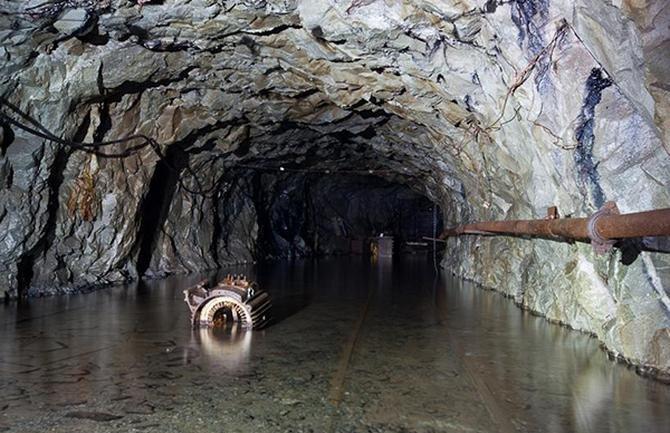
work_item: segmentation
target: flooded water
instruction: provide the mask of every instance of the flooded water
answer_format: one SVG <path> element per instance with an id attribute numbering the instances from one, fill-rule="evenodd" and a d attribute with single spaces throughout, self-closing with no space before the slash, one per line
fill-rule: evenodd
<path id="1" fill-rule="evenodd" d="M 640 377 L 622 366 L 609 361 L 596 340 L 525 313 L 501 296 L 444 275 L 436 277 L 429 262 L 416 259 L 371 264 L 361 259 L 332 259 L 315 262 L 280 263 L 234 270 L 246 272 L 274 297 L 276 323 L 261 332 L 191 330 L 182 290 L 203 276 L 172 278 L 97 291 L 86 295 L 32 300 L 28 304 L 0 306 L 0 431 L 23 432 L 414 432 L 670 432 L 670 386 Z"/>

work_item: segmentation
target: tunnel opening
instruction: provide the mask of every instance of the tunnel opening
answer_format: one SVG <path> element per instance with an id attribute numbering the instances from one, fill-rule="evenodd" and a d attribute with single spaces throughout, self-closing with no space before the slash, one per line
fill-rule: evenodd
<path id="1" fill-rule="evenodd" d="M 615 202 L 623 215 L 670 204 L 668 69 L 657 49 L 669 46 L 659 27 L 663 1 L 651 0 L 641 9 L 628 2 L 579 1 L 553 2 L 323 0 L 213 1 L 60 1 L 10 3 L 0 16 L 4 36 L 0 109 L 0 289 L 10 298 L 79 292 L 142 277 L 173 276 L 180 286 L 198 274 L 253 262 L 276 261 L 286 272 L 275 278 L 287 286 L 310 285 L 316 294 L 331 283 L 335 297 L 366 301 L 370 283 L 378 282 L 379 302 L 370 314 L 401 312 L 415 300 L 430 306 L 436 293 L 424 289 L 450 274 L 504 294 L 524 309 L 596 336 L 607 350 L 645 371 L 670 376 L 670 269 L 666 243 L 643 238 L 612 249 L 614 236 L 599 236 L 596 216 L 607 202 Z M 389 333 L 383 325 L 375 341 L 403 342 L 402 351 L 411 355 L 425 347 L 426 365 L 434 365 L 433 353 L 467 355 L 462 361 L 444 358 L 443 371 L 459 363 L 478 371 L 477 333 L 460 332 L 472 317 L 472 302 L 467 299 L 445 317 L 428 317 L 420 307 L 413 318 L 432 334 L 434 324 L 452 319 L 455 332 L 442 335 L 451 347 L 437 352 L 429 335 L 422 346 L 404 332 L 416 327 L 412 322 Z M 330 304 L 313 315 L 325 328 L 300 323 L 291 335 L 290 353 L 298 353 L 311 329 L 319 329 L 312 344 L 348 320 L 359 328 L 358 309 L 335 311 Z M 518 226 L 584 224 L 593 245 L 561 237 L 513 231 L 510 236 L 493 236 L 492 226 Z M 327 275 L 328 260 L 296 260 L 301 258 L 382 254 L 385 247 L 395 257 L 409 253 L 429 259 L 416 267 L 403 261 L 343 260 Z M 497 334 L 483 343 L 501 342 L 492 365 L 524 366 L 533 348 L 520 351 Z M 478 393 L 484 398 L 510 389 L 492 369 Z M 70 212 L 69 199 L 87 177 L 85 202 L 96 212 Z M 235 313 L 214 302 L 203 321 L 229 322 Z M 306 308 L 310 293 L 293 296 L 285 312 Z M 159 294 L 140 289 L 163 283 L 143 281 L 138 291 L 147 305 Z M 427 239 L 442 231 L 446 220 L 453 229 L 442 244 Z M 475 320 L 488 326 L 484 334 L 502 329 L 491 315 Z M 446 375 L 411 368 L 432 385 Z M 174 331 L 176 315 L 161 306 L 161 315 Z M 207 332 L 201 342 L 217 353 L 220 348 Z M 398 353 L 391 350 L 378 358 L 374 370 Z M 460 383 L 433 390 L 443 396 Z M 535 377 L 549 377 L 541 361 Z M 451 293 L 450 308 L 463 293 Z M 450 343 L 461 338 L 464 351 Z M 267 358 L 277 358 L 276 346 Z"/>
<path id="2" fill-rule="evenodd" d="M 437 233 L 442 229 L 441 210 L 428 199 L 407 186 L 369 175 L 352 175 L 332 173 L 328 175 L 298 173 L 279 176 L 265 173 L 259 176 L 256 186 L 260 188 L 262 197 L 256 204 L 259 228 L 255 258 L 259 260 L 367 254 L 370 250 L 370 242 L 380 236 L 394 239 L 393 254 L 416 252 L 427 246 L 422 238 Z"/>
<path id="3" fill-rule="evenodd" d="M 365 173 L 361 170 L 354 173 L 328 169 L 319 170 L 309 169 L 262 168 L 258 165 L 253 168 L 237 168 L 224 173 L 220 190 L 213 194 L 208 208 L 210 220 L 209 226 L 200 226 L 200 232 L 207 231 L 211 239 L 208 253 L 215 258 L 215 267 L 238 263 L 290 259 L 353 255 L 367 256 L 375 252 L 373 246 L 380 237 L 392 241 L 392 250 L 386 251 L 386 255 L 419 254 L 440 254 L 435 245 L 424 237 L 435 237 L 443 228 L 443 216 L 440 206 L 408 184 Z M 165 242 L 169 232 L 162 230 L 155 233 L 149 260 L 145 252 L 140 256 L 144 265 L 141 269 L 149 276 L 162 274 L 158 267 L 165 255 Z M 169 246 L 175 245 L 174 239 L 169 239 Z M 142 227 L 157 227 L 154 223 Z"/>

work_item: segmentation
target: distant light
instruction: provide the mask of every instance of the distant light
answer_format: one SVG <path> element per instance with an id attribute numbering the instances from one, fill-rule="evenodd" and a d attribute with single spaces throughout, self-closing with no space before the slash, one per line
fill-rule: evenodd
<path id="1" fill-rule="evenodd" d="M 280 167 L 280 171 L 283 171 L 281 172 L 285 171 L 285 169 L 282 165 L 282 167 Z"/>
<path id="2" fill-rule="evenodd" d="M 330 174 L 331 173 L 330 170 L 326 170 L 325 172 L 326 174 Z"/>
<path id="3" fill-rule="evenodd" d="M 368 170 L 369 175 L 370 174 L 373 174 L 373 170 Z"/>

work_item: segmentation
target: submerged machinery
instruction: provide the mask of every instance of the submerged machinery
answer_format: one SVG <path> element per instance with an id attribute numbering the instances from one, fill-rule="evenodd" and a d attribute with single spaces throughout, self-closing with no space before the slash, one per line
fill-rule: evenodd
<path id="1" fill-rule="evenodd" d="M 212 288 L 205 280 L 184 291 L 185 301 L 190 308 L 193 327 L 211 327 L 224 326 L 233 322 L 238 322 L 244 329 L 258 329 L 268 325 L 270 318 L 271 299 L 268 293 L 257 288 L 256 284 L 249 281 L 243 276 L 233 276 L 229 275 Z"/>

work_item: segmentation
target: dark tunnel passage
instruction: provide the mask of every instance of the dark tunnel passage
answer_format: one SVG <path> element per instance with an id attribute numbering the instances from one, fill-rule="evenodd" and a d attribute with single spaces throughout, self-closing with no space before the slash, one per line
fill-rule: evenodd
<path id="1" fill-rule="evenodd" d="M 360 254 L 366 249 L 360 246 L 372 237 L 389 236 L 396 238 L 396 252 L 408 251 L 407 242 L 422 241 L 423 236 L 431 236 L 442 229 L 442 211 L 428 199 L 405 185 L 397 184 L 372 176 L 332 174 L 328 175 L 298 174 L 279 176 L 260 173 L 239 176 L 251 178 L 231 194 L 247 198 L 256 210 L 258 229 L 254 258 L 261 259 L 333 255 Z M 227 202 L 222 202 L 218 211 L 223 217 L 223 223 L 233 219 L 235 209 L 226 208 Z"/>
<path id="2" fill-rule="evenodd" d="M 214 194 L 218 199 L 213 207 L 212 232 L 212 251 L 223 251 L 242 262 L 348 255 L 370 255 L 372 243 L 381 236 L 393 240 L 392 254 L 427 254 L 433 246 L 423 238 L 437 236 L 443 229 L 442 211 L 438 205 L 408 186 L 371 175 L 332 172 L 314 173 L 307 170 L 288 173 L 266 170 L 236 169 L 227 174 L 221 184 L 222 190 Z M 167 210 L 164 199 L 165 188 L 162 182 L 159 197 L 148 197 L 145 207 L 152 210 L 143 216 L 142 228 L 145 238 L 138 260 L 138 272 L 152 274 L 150 265 L 160 231 L 150 229 L 162 227 Z"/>
<path id="3" fill-rule="evenodd" d="M 665 0 L 27 0 L 0 1 L 0 291 L 6 299 L 0 314 L 0 432 L 51 431 L 61 433 L 136 431 L 167 432 L 485 433 L 666 432 L 670 416 L 670 300 L 670 257 L 667 253 L 670 207 L 670 11 Z"/>

